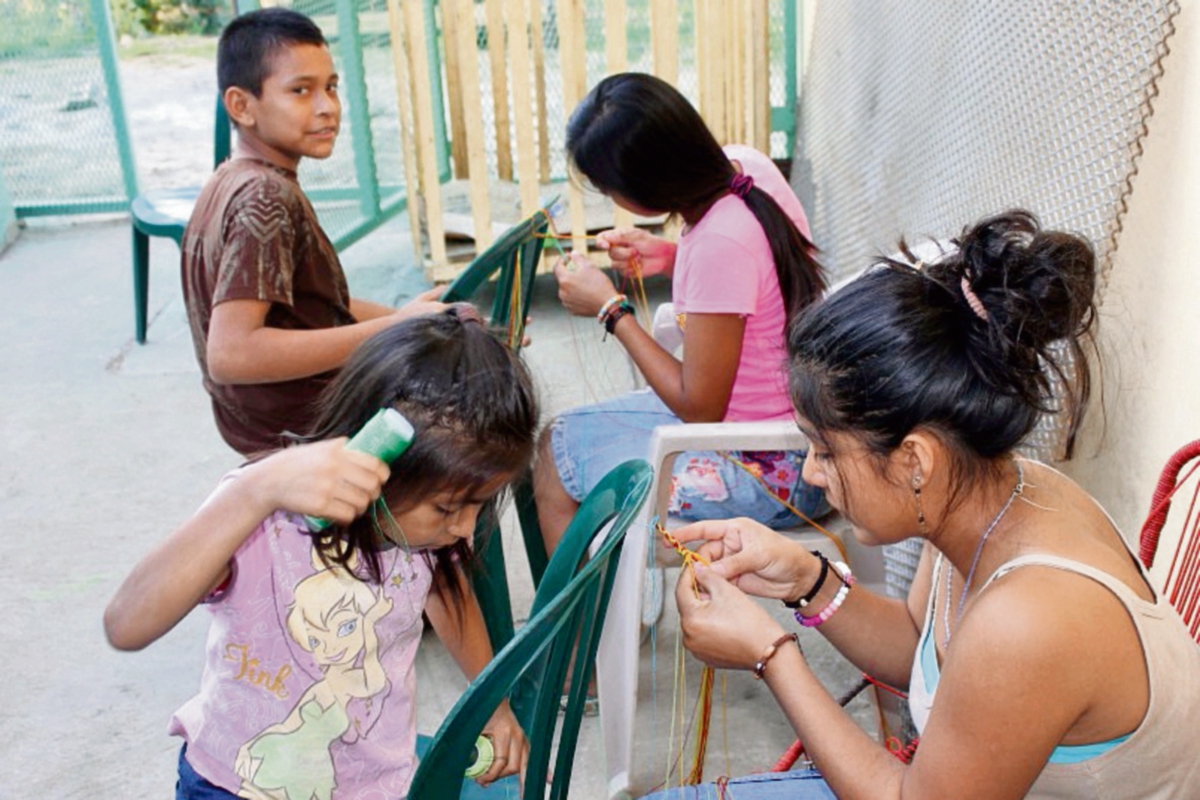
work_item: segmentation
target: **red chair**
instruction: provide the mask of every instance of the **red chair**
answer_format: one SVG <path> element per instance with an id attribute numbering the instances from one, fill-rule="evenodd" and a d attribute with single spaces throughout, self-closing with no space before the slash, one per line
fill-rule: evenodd
<path id="1" fill-rule="evenodd" d="M 1172 529 L 1179 530 L 1180 534 L 1162 588 L 1163 593 L 1178 612 L 1195 640 L 1200 644 L 1200 440 L 1196 440 L 1179 449 L 1166 464 L 1156 487 L 1149 514 L 1141 529 L 1139 555 L 1144 566 L 1149 569 L 1153 566 L 1161 532 L 1169 516 L 1173 499 L 1187 500 L 1186 513 L 1181 516 L 1182 505 L 1177 506 L 1175 515 L 1171 517 Z"/>

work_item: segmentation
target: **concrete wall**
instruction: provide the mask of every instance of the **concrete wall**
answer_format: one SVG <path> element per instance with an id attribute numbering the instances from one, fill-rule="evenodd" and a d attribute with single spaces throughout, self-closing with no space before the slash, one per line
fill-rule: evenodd
<path id="1" fill-rule="evenodd" d="M 1200 7 L 1184 4 L 1170 48 L 1141 162 L 1101 311 L 1100 329 L 1103 405 L 1095 404 L 1086 422 L 1077 458 L 1063 469 L 1098 497 L 1130 538 L 1135 539 L 1162 465 L 1178 447 L 1200 437 Z"/>

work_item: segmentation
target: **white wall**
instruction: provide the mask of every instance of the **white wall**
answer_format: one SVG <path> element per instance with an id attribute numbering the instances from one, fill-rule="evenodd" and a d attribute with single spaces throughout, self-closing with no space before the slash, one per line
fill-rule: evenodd
<path id="1" fill-rule="evenodd" d="M 1130 539 L 1135 539 L 1162 466 L 1173 452 L 1187 442 L 1200 438 L 1200 9 L 1188 1 L 1176 19 L 1177 33 L 1171 40 L 1145 147 L 1100 315 L 1103 408 L 1097 398 L 1088 417 L 1076 459 L 1063 468 L 1104 504 Z"/>

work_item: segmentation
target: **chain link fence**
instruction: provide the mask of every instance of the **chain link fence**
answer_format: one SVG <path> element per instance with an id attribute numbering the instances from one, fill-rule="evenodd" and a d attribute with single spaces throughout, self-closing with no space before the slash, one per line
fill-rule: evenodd
<path id="1" fill-rule="evenodd" d="M 814 237 L 835 280 L 857 273 L 880 255 L 895 250 L 897 239 L 948 238 L 978 218 L 1018 205 L 1036 212 L 1047 226 L 1079 232 L 1093 242 L 1101 267 L 1098 292 L 1102 293 L 1111 266 L 1149 118 L 1180 5 L 1176 0 L 1029 0 L 1019 3 L 946 0 L 911 2 L 845 1 L 819 3 L 809 64 L 805 77 L 792 181 L 809 214 Z M 1046 414 L 1021 449 L 1024 454 L 1048 462 L 1061 458 L 1066 422 L 1060 414 Z M 912 578 L 920 542 L 889 548 L 886 567 L 889 590 L 903 594 Z M 1055 380 L 1056 397 L 1064 388 Z"/>
<path id="2" fill-rule="evenodd" d="M 53 3 L 34 0 L 0 0 L 0 143 L 0 166 L 18 214 L 25 215 L 122 210 L 136 191 L 136 181 L 116 76 L 116 65 L 107 0 Z"/>

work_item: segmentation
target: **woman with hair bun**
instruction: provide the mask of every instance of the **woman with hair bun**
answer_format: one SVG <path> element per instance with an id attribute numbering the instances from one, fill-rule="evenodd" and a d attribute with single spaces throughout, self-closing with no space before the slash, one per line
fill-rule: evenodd
<path id="1" fill-rule="evenodd" d="M 1200 652 L 1167 602 L 1154 591 L 1111 518 L 1087 492 L 1057 470 L 1014 453 L 1043 412 L 1061 405 L 1074 436 L 1088 399 L 1085 343 L 1094 321 L 1095 260 L 1089 243 L 1074 235 L 1042 229 L 1030 212 L 1012 211 L 979 222 L 932 264 L 885 261 L 801 316 L 789 332 L 790 388 L 798 423 L 813 442 L 803 478 L 821 488 L 864 543 L 883 546 L 919 536 L 925 545 L 908 598 L 889 600 L 855 585 L 849 567 L 831 563 L 748 519 L 702 522 L 675 532 L 713 563 L 679 580 L 677 596 L 687 648 L 710 665 L 752 670 L 774 693 L 817 769 L 728 787 L 737 798 L 971 798 L 975 800 L 1079 798 L 1133 799 L 1200 798 L 1200 762 L 1193 737 L 1200 714 Z M 910 764 L 901 763 L 854 724 L 814 677 L 794 636 L 750 596 L 785 601 L 801 626 L 815 628 L 861 670 L 905 691 L 921 741 Z M 1060 342 L 1075 359 L 1076 375 L 1061 398 L 1052 398 L 1048 369 L 1062 375 Z M 700 787 L 692 797 L 717 797 L 714 787 Z"/>

